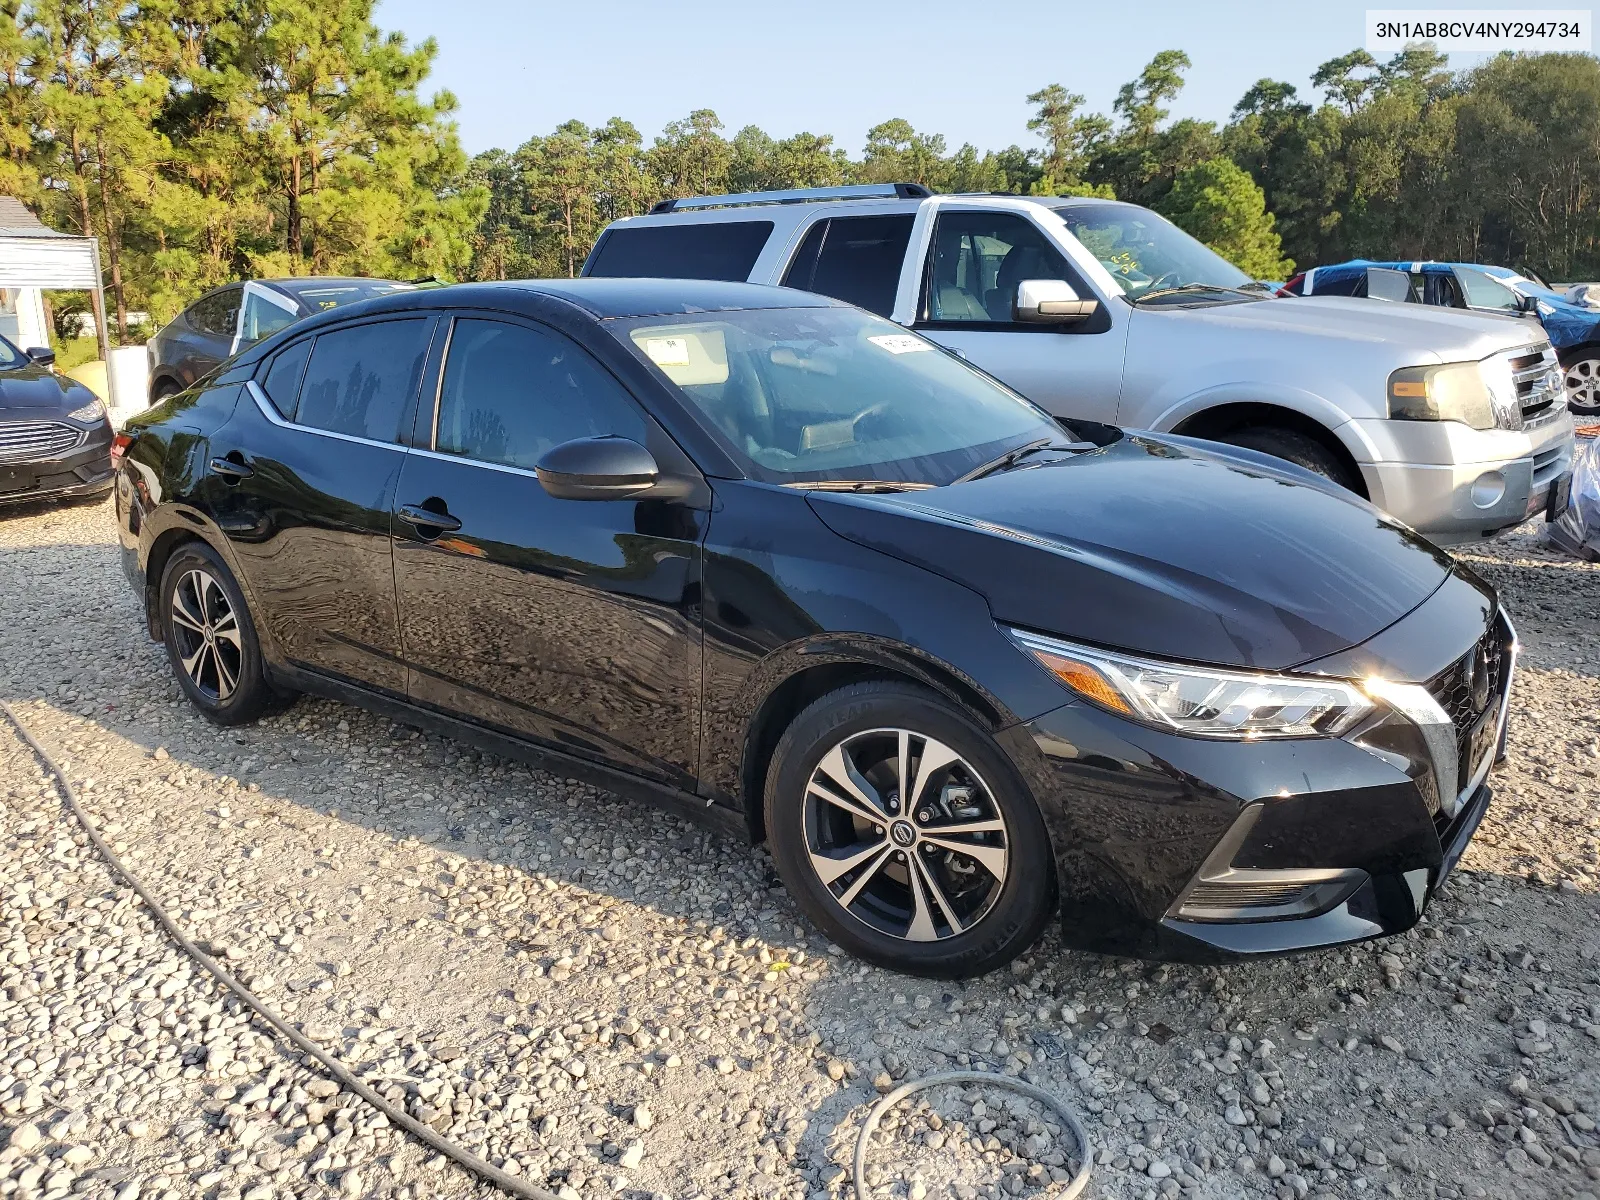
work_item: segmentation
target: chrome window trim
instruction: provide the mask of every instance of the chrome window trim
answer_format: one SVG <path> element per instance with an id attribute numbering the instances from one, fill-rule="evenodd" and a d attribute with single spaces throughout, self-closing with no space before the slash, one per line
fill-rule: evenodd
<path id="1" fill-rule="evenodd" d="M 455 326 L 458 322 L 459 318 L 453 314 L 447 318 L 446 336 L 442 347 L 433 403 L 429 437 L 427 447 L 428 452 L 435 452 L 437 444 L 437 431 L 445 374 L 448 367 Z"/>
<path id="2" fill-rule="evenodd" d="M 272 424 L 283 429 L 306 433 L 354 444 L 371 446 L 405 452 L 408 448 L 397 442 L 386 442 L 305 425 L 285 419 L 278 411 L 255 380 L 251 378 L 244 385 L 264 417 Z"/>
<path id="3" fill-rule="evenodd" d="M 412 447 L 409 453 L 439 461 L 470 465 L 505 473 L 531 478 L 537 481 L 538 477 L 535 470 L 508 465 L 469 457 Z"/>

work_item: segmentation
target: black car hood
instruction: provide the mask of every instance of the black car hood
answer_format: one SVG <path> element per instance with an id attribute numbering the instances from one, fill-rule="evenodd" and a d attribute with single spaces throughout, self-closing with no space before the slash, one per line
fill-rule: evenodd
<path id="1" fill-rule="evenodd" d="M 0 422 L 38 419 L 63 416 L 94 401 L 96 395 L 83 384 L 39 366 L 27 366 L 20 368 L 0 371 Z"/>
<path id="2" fill-rule="evenodd" d="M 1282 669 L 1320 658 L 1367 640 L 1426 600 L 1450 575 L 1451 559 L 1419 536 L 1316 476 L 1252 452 L 1151 435 L 1137 435 L 1096 450 L 943 488 L 894 494 L 810 493 L 812 508 L 837 534 L 950 578 L 986 596 L 996 620 L 1080 641 L 1170 658 L 1257 669 Z"/>

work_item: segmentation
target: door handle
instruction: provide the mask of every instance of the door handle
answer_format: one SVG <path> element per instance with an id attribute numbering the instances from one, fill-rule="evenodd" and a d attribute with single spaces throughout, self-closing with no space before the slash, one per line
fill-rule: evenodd
<path id="1" fill-rule="evenodd" d="M 420 531 L 425 530 L 437 530 L 441 532 L 455 532 L 463 526 L 461 520 L 444 511 L 434 511 L 421 505 L 406 504 L 399 507 L 398 514 L 402 520 Z"/>
<path id="2" fill-rule="evenodd" d="M 209 467 L 212 472 L 223 477 L 233 483 L 253 475 L 255 469 L 241 458 L 243 457 L 235 452 L 227 457 L 214 457 L 210 459 Z"/>

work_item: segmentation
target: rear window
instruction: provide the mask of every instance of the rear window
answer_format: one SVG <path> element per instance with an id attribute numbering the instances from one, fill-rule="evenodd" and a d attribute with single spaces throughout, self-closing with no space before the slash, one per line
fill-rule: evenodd
<path id="1" fill-rule="evenodd" d="M 883 316 L 890 316 L 914 220 L 912 213 L 831 218 L 814 224 L 782 281 L 785 286 L 822 294 L 856 305 Z"/>
<path id="2" fill-rule="evenodd" d="M 774 228 L 771 221 L 746 221 L 611 228 L 602 237 L 584 270 L 585 276 L 608 277 L 645 277 L 745 281 Z"/>

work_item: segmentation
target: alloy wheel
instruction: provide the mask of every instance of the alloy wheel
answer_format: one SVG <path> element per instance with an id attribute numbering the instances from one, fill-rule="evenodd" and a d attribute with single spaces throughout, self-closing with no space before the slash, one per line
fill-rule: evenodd
<path id="1" fill-rule="evenodd" d="M 1600 357 L 1591 357 L 1578 360 L 1568 367 L 1565 374 L 1565 384 L 1569 405 L 1573 410 L 1588 414 L 1600 411 Z"/>
<path id="2" fill-rule="evenodd" d="M 175 583 L 170 600 L 171 623 L 180 665 L 195 687 L 205 696 L 220 703 L 227 701 L 237 687 L 242 669 L 243 647 L 237 616 L 218 580 L 209 572 L 197 568 L 184 572 Z"/>
<path id="3" fill-rule="evenodd" d="M 1010 838 L 1003 815 L 987 783 L 959 753 L 934 738 L 900 727 L 854 733 L 825 752 L 809 781 L 803 812 L 805 845 L 812 868 L 835 903 L 853 917 L 883 933 L 909 941 L 939 941 L 969 931 L 987 915 L 1001 893 L 1010 861 Z"/>

